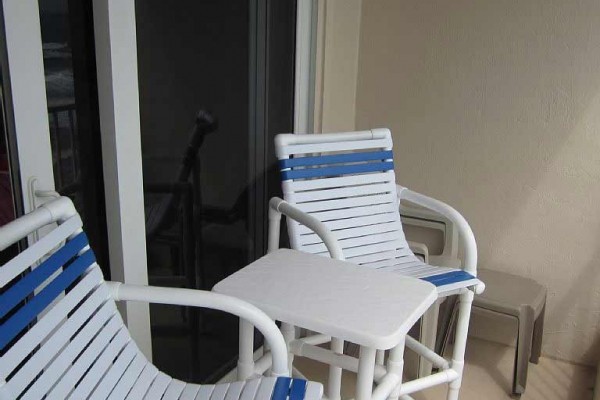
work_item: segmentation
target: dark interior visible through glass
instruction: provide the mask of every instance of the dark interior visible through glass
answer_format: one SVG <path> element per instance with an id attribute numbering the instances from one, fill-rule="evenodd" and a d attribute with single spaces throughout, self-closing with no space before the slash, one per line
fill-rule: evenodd
<path id="1" fill-rule="evenodd" d="M 180 0 L 168 3 L 160 0 L 136 0 L 136 14 L 148 271 L 151 284 L 206 289 L 264 254 L 266 247 L 266 208 L 269 197 L 279 191 L 273 146 L 274 133 L 293 131 L 293 113 L 295 26 L 296 1 L 266 0 Z M 220 313 L 154 305 L 151 309 L 153 360 L 158 367 L 180 379 L 196 382 L 214 381 L 236 364 L 238 330 L 237 319 Z"/>
<path id="2" fill-rule="evenodd" d="M 85 229 L 100 265 L 106 278 L 110 279 L 104 196 L 104 190 L 96 80 L 94 37 L 93 30 L 92 0 L 44 0 L 39 2 L 44 66 L 54 178 L 57 192 L 72 199 L 83 220 Z"/>
<path id="3" fill-rule="evenodd" d="M 10 147 L 11 141 L 6 123 L 5 102 L 5 94 L 3 78 L 7 78 L 0 68 L 0 226 L 13 221 L 18 214 L 17 208 L 20 208 L 15 194 L 19 192 L 16 187 L 16 174 L 14 170 L 16 160 L 10 158 L 15 155 Z M 18 253 L 18 245 L 14 245 L 0 252 L 0 265 L 4 264 Z"/>

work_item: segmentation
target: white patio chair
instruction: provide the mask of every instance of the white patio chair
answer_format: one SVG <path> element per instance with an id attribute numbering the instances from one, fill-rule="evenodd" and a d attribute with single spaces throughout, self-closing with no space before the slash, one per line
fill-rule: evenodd
<path id="1" fill-rule="evenodd" d="M 284 199 L 274 198 L 270 201 L 270 250 L 279 247 L 279 227 L 281 214 L 286 215 L 291 248 L 348 261 L 384 272 L 400 273 L 429 281 L 436 286 L 440 297 L 458 293 L 460 301 L 455 343 L 451 363 L 408 336 L 405 345 L 431 361 L 441 372 L 409 382 L 411 390 L 424 388 L 443 383 L 449 383 L 448 399 L 457 399 L 462 377 L 466 341 L 473 294 L 483 292 L 484 286 L 476 277 L 477 252 L 474 236 L 467 222 L 456 210 L 441 202 L 395 184 L 391 132 L 387 129 L 375 129 L 369 131 L 304 135 L 280 134 L 275 138 L 276 153 L 279 160 Z M 456 225 L 464 247 L 463 269 L 430 266 L 419 260 L 411 251 L 403 233 L 398 207 L 401 199 L 434 211 L 446 217 Z M 338 397 L 342 369 L 331 366 L 327 394 L 331 400 Z M 343 351 L 343 341 L 333 338 L 331 344 L 332 351 Z M 379 353 L 378 364 L 383 366 L 384 354 Z"/>
<path id="2" fill-rule="evenodd" d="M 137 286 L 104 281 L 82 228 L 82 221 L 68 198 L 61 197 L 0 228 L 0 251 L 5 249 L 40 228 L 54 222 L 59 223 L 51 232 L 0 267 L 0 400 L 24 399 L 202 399 L 206 400 L 299 399 L 321 399 L 321 384 L 288 378 L 288 364 L 285 341 L 274 322 L 260 310 L 238 299 L 199 290 Z M 145 358 L 131 338 L 116 308 L 115 300 L 136 301 L 210 308 L 227 312 L 249 321 L 262 332 L 270 346 L 273 365 L 271 377 L 257 377 L 249 381 L 211 385 L 188 384 L 163 374 Z"/>

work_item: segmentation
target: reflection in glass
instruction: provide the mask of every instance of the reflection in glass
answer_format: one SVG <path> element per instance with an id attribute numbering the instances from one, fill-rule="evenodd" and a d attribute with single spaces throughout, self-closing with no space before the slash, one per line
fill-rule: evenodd
<path id="1" fill-rule="evenodd" d="M 2 74 L 0 70 L 0 226 L 4 225 L 14 220 L 16 216 L 16 201 L 9 149 L 9 139 L 5 121 L 5 103 L 4 90 L 2 80 Z M 18 253 L 17 244 L 7 249 L 0 252 L 0 265 L 4 264 Z"/>
<path id="2" fill-rule="evenodd" d="M 268 198 L 280 186 L 269 181 L 278 176 L 268 174 L 275 162 L 272 146 L 273 134 L 292 130 L 295 11 L 295 1 L 239 0 L 218 1 L 204 0 L 178 0 L 173 7 L 160 0 L 137 0 L 136 5 L 137 42 L 148 269 L 151 284 L 210 290 L 213 285 L 264 254 L 266 246 L 266 207 Z M 194 382 L 214 381 L 235 365 L 237 353 L 238 320 L 221 313 L 151 305 L 153 360 L 157 366 L 177 378 Z M 218 120 L 218 125 L 198 136 L 199 114 L 211 120 Z"/>
<path id="3" fill-rule="evenodd" d="M 110 278 L 108 261 L 100 138 L 97 99 L 91 0 L 46 0 L 39 3 L 47 102 L 54 177 L 57 192 L 71 198 L 82 218 L 90 241 L 106 277 Z"/>

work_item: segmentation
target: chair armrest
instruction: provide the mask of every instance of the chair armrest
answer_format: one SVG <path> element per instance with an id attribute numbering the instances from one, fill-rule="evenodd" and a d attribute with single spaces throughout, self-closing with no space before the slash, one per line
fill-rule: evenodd
<path id="1" fill-rule="evenodd" d="M 423 243 L 411 241 L 407 241 L 410 250 L 414 253 L 422 254 L 424 258 L 424 262 L 427 263 L 429 262 L 429 254 L 427 245 Z"/>
<path id="2" fill-rule="evenodd" d="M 191 289 L 157 287 L 125 284 L 118 282 L 107 282 L 112 296 L 117 301 L 137 301 L 150 303 L 208 308 L 226 312 L 234 315 L 249 322 L 257 328 L 264 336 L 271 349 L 273 363 L 272 376 L 289 376 L 287 348 L 284 338 L 273 320 L 258 308 L 244 301 L 233 297 L 206 291 Z"/>
<path id="3" fill-rule="evenodd" d="M 279 248 L 279 240 L 280 222 L 282 214 L 289 218 L 294 220 L 306 226 L 316 233 L 323 242 L 330 253 L 331 258 L 341 260 L 345 260 L 341 246 L 329 228 L 323 223 L 316 218 L 300 210 L 282 199 L 274 196 L 269 203 L 269 236 L 268 251 L 270 252 Z"/>
<path id="4" fill-rule="evenodd" d="M 405 200 L 436 212 L 447 218 L 456 225 L 459 235 L 464 245 L 465 258 L 464 263 L 464 270 L 474 276 L 477 274 L 477 248 L 475 238 L 472 230 L 465 218 L 456 210 L 447 204 L 443 202 L 413 191 L 397 184 L 397 193 L 399 201 Z M 479 285 L 477 289 L 477 293 L 483 292 L 483 285 Z"/>

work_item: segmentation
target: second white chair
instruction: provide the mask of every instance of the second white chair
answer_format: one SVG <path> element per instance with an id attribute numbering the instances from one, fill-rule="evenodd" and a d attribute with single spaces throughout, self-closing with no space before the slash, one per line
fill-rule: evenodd
<path id="1" fill-rule="evenodd" d="M 476 278 L 477 250 L 473 232 L 464 218 L 450 206 L 396 184 L 393 159 L 391 132 L 387 129 L 374 129 L 369 131 L 304 135 L 282 134 L 276 137 L 276 151 L 279 162 L 284 200 L 275 198 L 270 201 L 270 249 L 277 248 L 279 239 L 279 221 L 282 214 L 286 215 L 291 247 L 298 250 L 348 261 L 387 273 L 398 273 L 429 281 L 437 287 L 439 297 L 459 294 L 459 315 L 456 327 L 456 338 L 449 369 L 452 373 L 447 370 L 413 381 L 412 387 L 420 389 L 443 383 L 449 383 L 448 399 L 457 400 L 462 377 L 466 342 L 473 295 L 483 291 L 485 285 Z M 463 269 L 431 266 L 420 261 L 411 251 L 404 235 L 398 209 L 401 199 L 436 212 L 452 221 L 457 227 L 464 250 Z M 407 337 L 406 346 L 428 359 L 437 367 L 448 366 L 442 358 L 413 339 Z M 341 368 L 331 366 L 327 394 L 331 400 L 340 398 Z M 334 338 L 330 344 L 333 351 L 340 352 L 343 348 L 343 341 Z M 378 363 L 383 365 L 384 353 L 378 355 Z"/>

